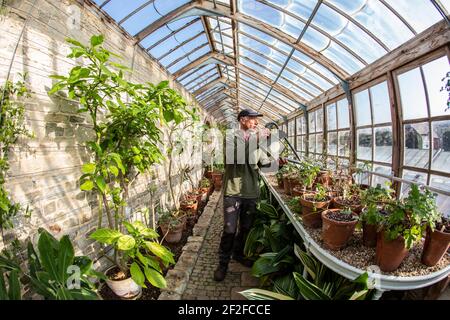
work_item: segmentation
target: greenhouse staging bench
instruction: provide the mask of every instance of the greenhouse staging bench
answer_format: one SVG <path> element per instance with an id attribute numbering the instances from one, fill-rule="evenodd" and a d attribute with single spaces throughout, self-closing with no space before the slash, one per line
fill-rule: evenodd
<path id="1" fill-rule="evenodd" d="M 338 258 L 329 251 L 325 249 L 318 243 L 317 238 L 312 235 L 312 229 L 306 228 L 302 223 L 300 218 L 286 205 L 286 201 L 278 190 L 274 186 L 273 177 L 268 175 L 260 174 L 272 195 L 276 199 L 287 216 L 303 240 L 304 244 L 308 251 L 329 268 L 339 274 L 351 280 L 353 280 L 365 272 L 367 272 L 371 283 L 373 283 L 377 292 L 373 298 L 379 299 L 384 291 L 395 290 L 412 290 L 432 285 L 449 276 L 450 272 L 450 265 L 448 257 L 444 258 L 444 266 L 438 270 L 424 275 L 414 276 L 400 276 L 391 274 L 379 273 L 377 266 L 371 265 L 364 269 L 356 267 Z"/>

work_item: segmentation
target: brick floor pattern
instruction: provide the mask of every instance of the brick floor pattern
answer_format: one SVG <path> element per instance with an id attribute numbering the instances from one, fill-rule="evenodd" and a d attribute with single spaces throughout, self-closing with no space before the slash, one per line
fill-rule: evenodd
<path id="1" fill-rule="evenodd" d="M 214 271 L 218 264 L 218 252 L 223 226 L 223 199 L 222 196 L 211 220 L 211 223 L 207 231 L 204 242 L 186 288 L 181 299 L 190 300 L 245 300 L 245 298 L 237 292 L 251 288 L 256 288 L 260 285 L 258 279 L 251 276 L 250 268 L 245 267 L 232 260 L 229 265 L 228 271 L 225 279 L 221 282 L 214 281 L 213 277 Z"/>

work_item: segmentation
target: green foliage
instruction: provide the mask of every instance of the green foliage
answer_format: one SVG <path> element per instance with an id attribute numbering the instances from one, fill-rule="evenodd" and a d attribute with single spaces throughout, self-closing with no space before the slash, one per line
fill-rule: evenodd
<path id="1" fill-rule="evenodd" d="M 335 273 L 327 268 L 312 256 L 303 251 L 297 246 L 295 246 L 295 253 L 306 269 L 309 277 L 303 277 L 301 274 L 294 272 L 294 277 L 299 290 L 300 295 L 307 300 L 329 300 L 356 299 L 361 300 L 369 297 L 370 293 L 367 282 L 368 278 L 367 272 L 363 274 L 356 279 L 351 281 Z"/>
<path id="2" fill-rule="evenodd" d="M 285 295 L 267 290 L 261 289 L 248 289 L 240 292 L 238 292 L 242 295 L 247 299 L 250 300 L 294 300 L 294 299 L 287 295 Z"/>
<path id="3" fill-rule="evenodd" d="M 164 158 L 162 150 L 162 132 L 160 128 L 170 123 L 179 124 L 187 119 L 198 120 L 198 115 L 196 109 L 190 110 L 179 93 L 169 87 L 169 81 L 163 81 L 156 85 L 151 83 L 137 84 L 126 80 L 129 69 L 117 62 L 113 62 L 112 58 L 121 59 L 115 54 L 105 49 L 103 45 L 104 39 L 103 35 L 93 35 L 88 46 L 74 39 L 66 39 L 72 46 L 68 58 L 77 59 L 81 58 L 88 63 L 72 68 L 68 75 L 53 75 L 53 79 L 57 80 L 48 94 L 67 94 L 68 98 L 79 102 L 78 112 L 88 115 L 93 126 L 94 136 L 92 140 L 87 141 L 86 145 L 91 152 L 91 161 L 83 165 L 82 170 L 83 174 L 80 178 L 80 190 L 97 193 L 99 201 L 99 228 L 101 225 L 103 212 L 106 212 L 109 229 L 122 230 L 122 226 L 126 221 L 124 207 L 128 200 L 130 186 L 139 174 L 148 171 L 153 164 L 162 162 Z M 120 248 L 132 243 L 124 240 L 128 238 L 121 238 Z M 123 268 L 129 268 L 128 264 L 117 262 Z M 137 267 L 133 265 L 133 273 L 138 276 Z M 121 250 L 119 255 L 127 251 Z M 149 276 L 154 273 L 148 271 Z M 123 260 L 121 256 L 117 260 Z"/>
<path id="4" fill-rule="evenodd" d="M 316 192 L 313 197 L 314 197 L 314 201 L 318 202 L 319 201 L 325 201 L 329 200 L 329 198 L 327 194 L 327 189 L 320 184 L 317 184 L 316 188 Z"/>
<path id="5" fill-rule="evenodd" d="M 23 99 L 29 98 L 30 94 L 25 84 L 26 76 L 23 76 L 23 79 L 15 83 L 8 81 L 0 88 L 2 100 L 0 102 L 0 192 L 0 230 L 13 228 L 13 224 L 12 220 L 21 210 L 20 204 L 14 204 L 4 186 L 6 174 L 9 169 L 9 165 L 8 161 L 11 149 L 17 142 L 20 137 L 30 137 L 34 136 L 25 128 L 25 109 Z M 28 207 L 24 214 L 29 214 Z"/>
<path id="6" fill-rule="evenodd" d="M 105 228 L 98 229 L 89 237 L 103 244 L 112 244 L 117 250 L 122 252 L 120 266 L 124 270 L 130 270 L 132 279 L 139 285 L 146 288 L 145 281 L 146 280 L 155 287 L 162 288 L 166 287 L 166 282 L 162 274 L 162 270 L 159 262 L 161 261 L 165 267 L 175 263 L 173 255 L 168 249 L 156 242 L 158 237 L 158 233 L 152 229 L 147 227 L 141 221 L 136 221 L 132 223 L 123 222 L 129 234 L 124 234 L 119 231 Z"/>
<path id="7" fill-rule="evenodd" d="M 202 178 L 202 180 L 200 182 L 200 188 L 209 188 L 211 186 L 211 182 L 210 180 L 206 178 Z"/>
<path id="8" fill-rule="evenodd" d="M 393 203 L 395 200 L 394 195 L 395 191 L 391 188 L 391 184 L 389 182 L 384 189 L 379 183 L 376 187 L 371 187 L 365 190 L 361 190 L 361 203 L 365 208 L 360 216 L 360 221 L 372 225 L 380 225 L 385 218 L 385 216 L 380 211 L 384 209 L 389 203 Z"/>
<path id="9" fill-rule="evenodd" d="M 388 205 L 386 210 L 390 213 L 383 222 L 383 227 L 387 235 L 387 239 L 392 240 L 400 236 L 404 238 L 406 248 L 411 248 L 414 244 L 420 240 L 427 227 L 434 229 L 436 223 L 441 221 L 441 214 L 438 212 L 435 200 L 435 195 L 433 194 L 426 188 L 422 193 L 418 186 L 412 183 L 411 189 L 407 197 L 402 200 Z"/>

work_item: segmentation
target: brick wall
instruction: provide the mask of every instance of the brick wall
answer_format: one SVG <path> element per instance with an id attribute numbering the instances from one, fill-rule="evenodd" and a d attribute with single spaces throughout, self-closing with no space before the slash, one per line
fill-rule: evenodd
<path id="1" fill-rule="evenodd" d="M 101 33 L 105 35 L 105 47 L 123 57 L 122 63 L 132 68 L 133 73 L 129 80 L 135 82 L 150 82 L 155 83 L 169 79 L 171 86 L 179 91 L 189 104 L 196 105 L 192 97 L 177 83 L 171 80 L 169 75 L 138 46 L 113 22 L 109 20 L 96 8 L 82 1 L 54 0 L 37 0 L 36 7 L 32 10 L 13 62 L 10 80 L 17 80 L 19 73 L 28 73 L 28 86 L 32 92 L 32 98 L 26 103 L 26 113 L 27 125 L 36 137 L 27 141 L 23 141 L 15 149 L 11 158 L 11 168 L 8 176 L 7 187 L 13 199 L 25 206 L 29 205 L 33 212 L 30 219 L 19 217 L 15 223 L 16 227 L 6 235 L 6 239 L 15 236 L 22 240 L 36 233 L 37 228 L 45 227 L 58 237 L 67 233 L 74 241 L 78 252 L 91 255 L 96 251 L 92 241 L 86 239 L 86 235 L 96 227 L 98 218 L 95 198 L 79 190 L 79 180 L 81 165 L 89 159 L 83 144 L 92 133 L 91 125 L 84 116 L 76 113 L 77 105 L 70 101 L 47 96 L 47 92 L 52 85 L 51 74 L 65 74 L 77 64 L 66 56 L 69 52 L 69 46 L 64 40 L 69 36 L 87 44 L 92 35 Z M 4 83 L 16 44 L 33 1 L 12 1 L 12 6 L 6 16 L 2 16 L 0 20 L 0 83 Z M 156 177 L 153 181 L 149 175 L 140 176 L 130 191 L 132 198 L 129 204 L 133 209 L 147 205 L 150 200 L 148 185 L 153 182 L 158 186 L 155 198 L 164 203 L 168 201 L 167 186 L 167 166 L 156 166 Z M 199 160 L 193 172 L 194 182 L 201 178 L 201 164 Z M 189 188 L 187 183 L 183 183 L 183 189 Z M 201 159 L 200 151 L 196 156 L 197 160 Z M 0 239 L 0 250 L 3 245 Z"/>

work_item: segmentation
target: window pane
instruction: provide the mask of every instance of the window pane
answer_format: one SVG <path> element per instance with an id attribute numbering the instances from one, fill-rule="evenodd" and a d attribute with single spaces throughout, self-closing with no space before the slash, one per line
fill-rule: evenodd
<path id="1" fill-rule="evenodd" d="M 328 133 L 328 154 L 333 156 L 337 155 L 338 140 L 337 133 L 335 132 L 332 132 Z"/>
<path id="2" fill-rule="evenodd" d="M 322 148 L 323 142 L 323 134 L 317 134 L 316 141 L 316 153 L 317 153 L 321 154 L 323 151 L 323 146 Z"/>
<path id="3" fill-rule="evenodd" d="M 309 127 L 309 131 L 310 133 L 314 133 L 316 132 L 316 128 L 315 124 L 316 124 L 315 118 L 316 114 L 315 112 L 310 112 L 308 116 Z"/>
<path id="4" fill-rule="evenodd" d="M 404 153 L 405 151 L 404 160 L 404 164 L 410 166 L 422 168 L 427 168 L 429 159 L 429 132 L 428 123 L 420 123 L 418 124 L 408 124 L 404 126 L 405 135 L 404 140 Z"/>
<path id="5" fill-rule="evenodd" d="M 431 175 L 430 184 L 430 186 L 438 188 L 442 190 L 449 191 L 450 193 L 450 178 L 442 176 L 435 175 Z"/>
<path id="6" fill-rule="evenodd" d="M 343 132 L 339 132 L 339 146 L 338 155 L 341 156 L 349 157 L 350 149 L 350 132 L 348 131 L 341 131 Z"/>
<path id="7" fill-rule="evenodd" d="M 383 82 L 370 88 L 371 96 L 372 103 L 373 117 L 374 124 L 387 123 L 391 122 L 391 116 L 389 95 L 387 83 Z"/>
<path id="8" fill-rule="evenodd" d="M 431 116 L 450 115 L 450 112 L 445 112 L 447 105 L 447 101 L 449 98 L 449 93 L 445 89 L 441 90 L 442 87 L 445 87 L 445 83 L 442 80 L 450 70 L 449 62 L 447 56 L 445 56 L 428 63 L 423 66 L 423 70 L 427 88 L 428 95 L 430 106 Z"/>
<path id="9" fill-rule="evenodd" d="M 359 126 L 370 125 L 371 123 L 371 117 L 370 104 L 368 91 L 367 89 L 362 91 L 355 94 L 354 97 L 354 101 L 356 112 L 356 123 L 359 128 Z"/>
<path id="10" fill-rule="evenodd" d="M 376 186 L 379 184 L 383 187 L 385 187 L 387 182 L 391 182 L 391 180 L 386 178 L 375 175 L 373 175 L 372 182 L 372 186 Z M 391 168 L 386 166 L 374 165 L 374 167 L 373 171 L 384 175 L 391 175 L 392 170 L 391 169 Z"/>
<path id="11" fill-rule="evenodd" d="M 426 184 L 427 176 L 427 174 L 419 172 L 417 172 L 409 170 L 403 170 L 403 179 L 405 179 L 413 182 L 416 183 Z M 401 197 L 403 197 L 407 195 L 410 190 L 411 186 L 411 184 L 407 183 L 402 183 L 401 193 Z"/>
<path id="12" fill-rule="evenodd" d="M 375 161 L 385 162 L 392 163 L 392 126 L 385 127 L 375 128 L 375 148 L 374 155 Z"/>
<path id="13" fill-rule="evenodd" d="M 321 108 L 316 111 L 316 132 L 322 132 L 323 130 L 323 109 Z"/>
<path id="14" fill-rule="evenodd" d="M 314 135 L 309 135 L 309 152 L 313 152 L 313 153 L 315 152 L 316 140 L 316 135 L 312 134 Z"/>
<path id="15" fill-rule="evenodd" d="M 345 128 L 349 128 L 349 111 L 348 102 L 346 98 L 345 99 L 339 100 L 337 103 L 337 110 L 338 116 L 337 114 L 338 120 L 338 128 L 341 129 Z"/>
<path id="16" fill-rule="evenodd" d="M 302 126 L 302 118 L 304 118 L 303 115 L 296 117 L 296 122 L 297 134 L 302 134 L 307 133 L 303 131 L 305 130 Z"/>
<path id="17" fill-rule="evenodd" d="M 357 158 L 363 160 L 372 160 L 372 129 L 361 129 L 357 130 Z"/>
<path id="18" fill-rule="evenodd" d="M 296 149 L 299 153 L 300 152 L 305 150 L 303 144 L 302 145 L 303 141 L 303 137 L 301 136 L 297 136 L 296 141 L 297 139 Z"/>
<path id="19" fill-rule="evenodd" d="M 332 104 L 327 106 L 327 120 L 328 130 L 336 130 L 336 104 Z"/>
<path id="20" fill-rule="evenodd" d="M 403 116 L 403 120 L 423 118 L 428 117 L 427 108 L 425 94 L 421 74 L 419 68 L 415 68 L 398 76 L 399 89 L 400 93 Z"/>
<path id="21" fill-rule="evenodd" d="M 432 169 L 435 170 L 447 172 L 450 172 L 450 119 L 445 121 L 440 121 L 432 122 L 433 134 L 433 144 L 432 165 Z"/>

